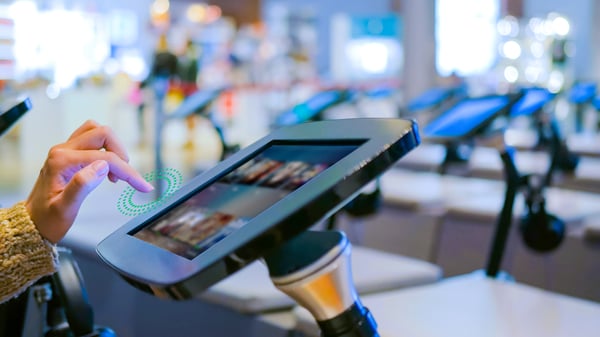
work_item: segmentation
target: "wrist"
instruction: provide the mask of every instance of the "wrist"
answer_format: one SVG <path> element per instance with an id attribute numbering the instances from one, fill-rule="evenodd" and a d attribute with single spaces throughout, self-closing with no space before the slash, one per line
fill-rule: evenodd
<path id="1" fill-rule="evenodd" d="M 36 211 L 34 206 L 34 202 L 29 199 L 22 203 L 29 218 L 31 222 L 32 222 L 40 236 L 41 236 L 43 240 L 52 245 L 56 245 L 60 239 L 53 238 L 52 231 L 47 230 L 43 223 L 36 215 Z"/>

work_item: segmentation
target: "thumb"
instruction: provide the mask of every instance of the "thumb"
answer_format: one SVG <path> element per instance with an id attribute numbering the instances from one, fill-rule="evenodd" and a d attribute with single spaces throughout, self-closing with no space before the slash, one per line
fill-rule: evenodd
<path id="1" fill-rule="evenodd" d="M 109 166 L 107 162 L 103 160 L 97 160 L 82 169 L 74 175 L 63 191 L 63 205 L 67 208 L 73 208 L 74 213 L 76 213 L 83 202 L 88 195 L 92 191 L 105 179 L 109 172 Z"/>

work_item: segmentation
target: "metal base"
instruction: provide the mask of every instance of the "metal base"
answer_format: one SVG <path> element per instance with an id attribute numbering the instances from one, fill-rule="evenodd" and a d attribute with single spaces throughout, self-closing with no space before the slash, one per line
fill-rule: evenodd
<path id="1" fill-rule="evenodd" d="M 376 323 L 369 310 L 362 305 L 353 283 L 350 259 L 351 251 L 351 244 L 343 233 L 338 231 L 319 232 L 315 231 L 307 231 L 280 247 L 264 258 L 269 270 L 271 280 L 277 288 L 292 298 L 311 313 L 316 320 L 321 329 L 323 337 L 368 337 L 379 336 Z"/>

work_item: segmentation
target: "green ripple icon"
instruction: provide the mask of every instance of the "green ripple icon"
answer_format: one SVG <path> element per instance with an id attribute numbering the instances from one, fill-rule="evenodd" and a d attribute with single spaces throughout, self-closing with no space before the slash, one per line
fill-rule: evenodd
<path id="1" fill-rule="evenodd" d="M 174 193 L 182 186 L 182 175 L 178 170 L 171 168 L 167 168 L 157 171 L 148 173 L 143 176 L 147 182 L 158 184 L 164 183 L 166 186 L 165 191 L 157 199 L 146 201 L 135 200 L 140 192 L 129 186 L 125 189 L 119 198 L 117 204 L 118 210 L 123 214 L 129 216 L 137 216 L 155 209 L 161 205 Z"/>

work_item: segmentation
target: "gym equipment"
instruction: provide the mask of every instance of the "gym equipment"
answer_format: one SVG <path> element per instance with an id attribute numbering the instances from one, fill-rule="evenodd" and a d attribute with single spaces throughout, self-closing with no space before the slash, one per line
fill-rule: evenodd
<path id="1" fill-rule="evenodd" d="M 304 231 L 339 209 L 367 184 L 393 165 L 401 157 L 419 144 L 420 138 L 414 122 L 400 119 L 349 119 L 307 123 L 281 128 L 238 152 L 196 178 L 173 194 L 161 208 L 135 218 L 98 244 L 97 253 L 104 261 L 134 286 L 160 297 L 179 299 L 190 298 L 256 260 L 264 258 L 274 284 L 312 310 L 323 324 L 323 331 L 328 336 L 376 336 L 376 326 L 367 309 L 362 306 L 348 273 L 349 242 L 341 232 L 332 231 L 318 232 Z M 314 301 L 314 291 L 329 293 L 331 301 L 325 302 Z"/>

